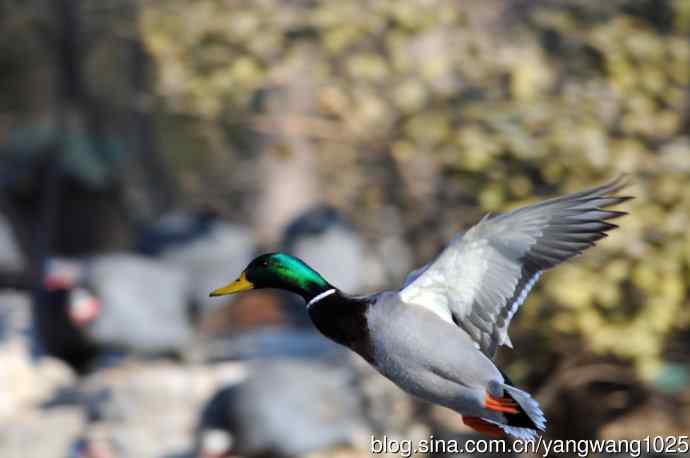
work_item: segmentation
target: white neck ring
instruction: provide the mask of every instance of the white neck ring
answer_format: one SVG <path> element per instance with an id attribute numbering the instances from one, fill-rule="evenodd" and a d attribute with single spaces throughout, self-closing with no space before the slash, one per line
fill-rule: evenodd
<path id="1" fill-rule="evenodd" d="M 310 307 L 324 298 L 336 292 L 336 288 L 332 288 L 316 296 L 309 301 L 306 306 L 308 308 Z"/>

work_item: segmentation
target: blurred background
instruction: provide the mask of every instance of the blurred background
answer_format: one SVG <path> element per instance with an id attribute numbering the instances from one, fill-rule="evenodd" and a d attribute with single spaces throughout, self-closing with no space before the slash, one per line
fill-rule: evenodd
<path id="1" fill-rule="evenodd" d="M 509 0 L 457 1 L 181 0 L 0 0 L 0 239 L 0 457 L 114 457 L 368 456 L 370 434 L 399 439 L 476 438 L 452 412 L 411 399 L 348 353 L 317 335 L 295 296 L 262 291 L 227 300 L 208 300 L 207 292 L 231 280 L 257 252 L 279 249 L 299 255 L 345 291 L 363 293 L 400 286 L 405 274 L 436 254 L 453 234 L 476 222 L 482 215 L 593 185 L 623 172 L 635 176 L 620 228 L 593 250 L 543 276 L 510 329 L 515 350 L 502 349 L 498 361 L 516 384 L 535 394 L 548 416 L 547 438 L 614 439 L 689 433 L 690 417 L 690 0 Z"/>

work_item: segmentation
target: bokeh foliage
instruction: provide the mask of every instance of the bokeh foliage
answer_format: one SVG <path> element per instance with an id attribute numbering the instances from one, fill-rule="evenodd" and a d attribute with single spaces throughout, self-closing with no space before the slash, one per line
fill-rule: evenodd
<path id="1" fill-rule="evenodd" d="M 331 179 L 324 192 L 363 215 L 396 201 L 381 180 L 370 176 L 372 164 L 389 163 L 404 185 L 397 191 L 403 203 L 407 223 L 423 213 L 430 222 L 421 236 L 472 222 L 480 213 L 454 211 L 463 205 L 496 211 L 559 192 L 572 191 L 623 172 L 634 174 L 636 183 L 628 190 L 638 198 L 625 206 L 632 213 L 620 222 L 623 227 L 586 256 L 549 274 L 523 310 L 519 326 L 532 335 L 540 335 L 557 351 L 568 352 L 559 342 L 576 340 L 589 351 L 633 361 L 644 376 L 654 376 L 670 338 L 690 326 L 690 242 L 688 235 L 690 208 L 690 40 L 690 3 L 684 0 L 650 1 L 459 2 L 438 0 L 376 1 L 298 1 L 158 0 L 145 2 L 140 30 L 158 67 L 157 97 L 165 112 L 197 118 L 216 126 L 244 126 L 251 130 L 263 113 L 258 102 L 265 93 L 303 76 L 309 80 L 314 101 L 302 134 L 318 147 L 322 173 Z M 194 143 L 198 157 L 215 146 Z"/>

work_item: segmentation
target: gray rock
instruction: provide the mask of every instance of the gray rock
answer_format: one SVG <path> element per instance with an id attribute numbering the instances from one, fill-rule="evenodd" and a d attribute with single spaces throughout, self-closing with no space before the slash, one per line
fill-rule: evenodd
<path id="1" fill-rule="evenodd" d="M 107 444 L 123 457 L 154 457 L 183 456 L 190 453 L 194 438 L 193 433 L 199 412 L 204 402 L 219 388 L 236 382 L 245 376 L 246 370 L 242 363 L 228 363 L 211 366 L 181 365 L 164 362 L 153 362 L 147 363 L 132 361 L 118 367 L 101 371 L 90 376 L 83 381 L 84 404 L 88 422 L 80 434 L 82 438 L 102 444 Z"/>
<path id="2" fill-rule="evenodd" d="M 183 273 L 155 261 L 129 255 L 112 255 L 100 257 L 89 262 L 87 283 L 93 290 L 102 303 L 101 315 L 87 328 L 87 334 L 95 340 L 137 351 L 152 352 L 179 351 L 187 345 L 192 337 L 192 327 L 189 321 L 187 306 L 184 293 L 187 283 Z"/>
<path id="3" fill-rule="evenodd" d="M 354 374 L 347 366 L 336 368 L 318 362 L 290 360 L 273 360 L 252 363 L 247 378 L 238 384 L 223 388 L 211 398 L 202 412 L 197 440 L 198 453 L 211 455 L 230 451 L 245 456 L 300 456 L 312 452 L 355 442 L 357 437 L 369 430 L 358 390 L 353 382 Z"/>
<path id="4" fill-rule="evenodd" d="M 71 407 L 51 409 L 47 411 L 38 409 L 25 410 L 16 412 L 11 421 L 0 422 L 0 455 L 4 458 L 63 458 L 66 450 L 70 448 L 72 440 L 83 427 L 83 417 L 79 409 Z"/>

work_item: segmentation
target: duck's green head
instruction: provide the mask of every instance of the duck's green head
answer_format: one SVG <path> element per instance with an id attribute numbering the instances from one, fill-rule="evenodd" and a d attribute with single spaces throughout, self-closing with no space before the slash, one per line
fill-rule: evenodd
<path id="1" fill-rule="evenodd" d="M 209 296 L 220 296 L 232 294 L 252 289 L 269 288 L 275 288 L 290 291 L 301 295 L 307 302 L 318 295 L 333 288 L 323 277 L 301 260 L 292 256 L 282 253 L 272 253 L 259 256 L 252 261 L 239 276 L 236 280 L 223 287 L 217 289 L 211 292 Z"/>

